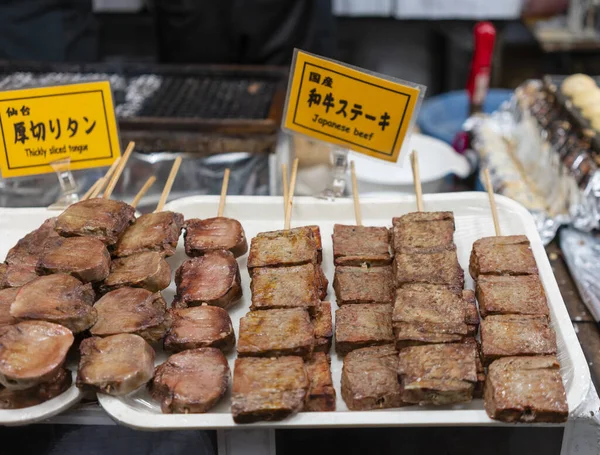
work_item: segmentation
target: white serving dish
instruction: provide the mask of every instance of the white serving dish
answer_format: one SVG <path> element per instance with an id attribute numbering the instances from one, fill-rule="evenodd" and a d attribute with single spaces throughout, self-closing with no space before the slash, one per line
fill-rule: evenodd
<path id="1" fill-rule="evenodd" d="M 73 376 L 73 383 L 69 389 L 62 394 L 48 401 L 38 405 L 26 408 L 14 410 L 0 410 L 0 425 L 26 425 L 47 419 L 68 409 L 77 403 L 82 399 L 83 394 L 75 385 L 77 362 L 67 360 L 67 366 L 71 371 Z M 23 237 L 31 231 L 37 228 L 48 218 L 56 216 L 61 212 L 51 211 L 44 208 L 0 208 L 0 258 L 4 258 L 9 250 Z"/>
<path id="2" fill-rule="evenodd" d="M 113 419 L 122 424 L 139 429 L 247 428 L 252 427 L 274 428 L 360 426 L 502 425 L 489 419 L 484 410 L 482 399 L 464 405 L 439 407 L 410 407 L 372 411 L 348 411 L 341 397 L 340 384 L 342 362 L 332 347 L 332 374 L 337 393 L 337 411 L 328 413 L 301 413 L 279 422 L 264 422 L 247 425 L 236 425 L 231 417 L 229 393 L 211 412 L 203 414 L 161 414 L 159 405 L 150 398 L 146 390 L 141 390 L 125 397 L 113 397 L 99 394 L 100 404 Z M 583 402 L 590 383 L 590 374 L 543 246 L 530 213 L 517 203 L 499 195 L 497 201 L 503 234 L 525 234 L 529 237 L 548 297 L 553 325 L 556 331 L 561 369 L 567 392 L 569 408 L 572 412 Z M 472 243 L 478 238 L 495 234 L 486 193 L 451 193 L 425 195 L 425 209 L 433 211 L 449 210 L 454 211 L 457 229 L 455 236 L 460 264 L 467 270 Z M 297 197 L 294 201 L 292 226 L 315 224 L 320 225 L 323 241 L 323 269 L 330 281 L 329 300 L 336 301 L 331 286 L 334 272 L 331 237 L 333 223 L 354 224 L 354 213 L 351 199 L 329 201 Z M 242 222 L 249 240 L 259 232 L 283 228 L 283 205 L 281 197 L 228 197 L 224 216 L 236 218 Z M 363 224 L 376 226 L 391 225 L 392 217 L 416 210 L 414 197 L 406 196 L 389 199 L 364 199 L 362 206 Z M 172 201 L 165 209 L 180 212 L 187 218 L 216 216 L 218 197 L 199 196 Z M 247 260 L 245 256 L 239 259 L 244 295 L 243 300 L 230 311 L 237 338 L 240 318 L 248 312 L 250 303 L 249 277 L 247 270 Z M 174 270 L 185 260 L 182 237 L 176 254 L 169 260 Z M 174 285 L 163 292 L 166 300 L 171 301 L 174 294 Z M 165 360 L 167 356 L 159 350 L 157 357 L 157 364 Z M 473 282 L 466 272 L 466 288 L 473 288 Z M 235 355 L 231 353 L 228 357 L 232 373 Z"/>

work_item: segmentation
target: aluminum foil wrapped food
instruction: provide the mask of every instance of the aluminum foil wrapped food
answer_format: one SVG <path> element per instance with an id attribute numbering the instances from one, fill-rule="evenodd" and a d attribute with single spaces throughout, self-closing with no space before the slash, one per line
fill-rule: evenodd
<path id="1" fill-rule="evenodd" d="M 570 224 L 583 231 L 589 231 L 600 227 L 600 177 L 593 144 L 595 133 L 585 128 L 573 118 L 568 109 L 542 81 L 534 80 L 525 83 L 517 89 L 511 100 L 490 116 L 470 118 L 465 126 L 473 135 L 472 144 L 482 158 L 482 167 L 490 170 L 495 191 L 519 202 L 531 212 L 543 241 L 549 244 L 561 225 Z"/>

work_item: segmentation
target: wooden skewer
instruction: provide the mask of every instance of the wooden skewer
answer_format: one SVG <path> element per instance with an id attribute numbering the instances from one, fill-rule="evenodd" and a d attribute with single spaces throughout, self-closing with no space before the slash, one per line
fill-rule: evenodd
<path id="1" fill-rule="evenodd" d="M 175 160 L 166 183 L 163 190 L 161 197 L 154 213 L 159 212 L 163 209 L 170 192 L 178 171 L 182 161 L 181 155 Z"/>
<path id="2" fill-rule="evenodd" d="M 289 188 L 288 177 L 287 166 L 284 162 L 284 164 L 282 164 L 282 177 L 283 195 L 283 199 L 284 203 L 283 207 L 284 211 L 284 217 L 287 210 L 287 202 L 289 195 Z"/>
<path id="3" fill-rule="evenodd" d="M 423 212 L 423 203 L 422 190 L 420 178 L 419 165 L 417 151 L 413 150 L 411 157 L 411 161 L 413 177 L 413 181 L 416 195 L 417 209 L 419 212 Z"/>
<path id="4" fill-rule="evenodd" d="M 102 182 L 104 180 L 104 176 L 95 182 L 82 197 L 79 201 L 84 201 L 90 198 L 90 197 Z"/>
<path id="5" fill-rule="evenodd" d="M 136 208 L 142 198 L 150 188 L 155 182 L 156 180 L 156 176 L 152 176 L 147 179 L 147 180 L 142 187 L 138 192 L 134 198 L 131 204 L 132 208 Z"/>
<path id="6" fill-rule="evenodd" d="M 287 205 L 285 215 L 285 222 L 284 229 L 289 230 L 291 223 L 291 218 L 293 202 L 294 194 L 295 190 L 297 173 L 299 160 L 297 157 L 294 161 L 290 181 L 290 188 L 289 186 Z"/>
<path id="7" fill-rule="evenodd" d="M 99 179 L 91 188 L 95 188 L 91 192 L 88 190 L 89 195 L 86 194 L 82 200 L 96 198 L 104 188 L 104 187 L 111 177 L 120 163 L 121 157 L 118 157 L 113 163 L 109 169 L 104 176 Z"/>
<path id="8" fill-rule="evenodd" d="M 362 226 L 362 220 L 360 204 L 358 188 L 354 161 L 351 161 L 351 171 L 352 187 L 354 203 L 355 219 L 358 226 Z"/>
<path id="9" fill-rule="evenodd" d="M 492 214 L 495 230 L 496 236 L 501 236 L 501 231 L 499 221 L 498 212 L 490 176 L 489 170 L 486 168 L 484 171 L 484 175 L 485 185 L 488 195 L 490 203 Z"/>
<path id="10" fill-rule="evenodd" d="M 221 191 L 220 197 L 220 201 L 218 211 L 218 217 L 222 217 L 224 212 L 226 196 L 227 194 L 228 185 L 230 174 L 230 169 L 226 167 L 224 174 Z"/>
<path id="11" fill-rule="evenodd" d="M 108 199 L 114 190 L 119 179 L 133 151 L 135 146 L 135 142 L 131 141 L 128 145 L 126 150 L 113 176 L 108 185 L 106 190 L 103 195 L 103 199 Z"/>

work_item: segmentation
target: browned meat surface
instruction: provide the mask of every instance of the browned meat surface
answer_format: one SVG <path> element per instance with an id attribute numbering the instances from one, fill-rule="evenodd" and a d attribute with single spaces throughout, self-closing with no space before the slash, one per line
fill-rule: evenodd
<path id="1" fill-rule="evenodd" d="M 454 217 L 452 212 L 413 212 L 398 218 L 393 218 L 393 228 L 392 232 L 393 244 L 393 249 L 395 253 L 431 253 L 456 249 L 453 239 L 454 229 L 455 231 Z"/>
<path id="2" fill-rule="evenodd" d="M 74 339 L 73 333 L 64 326 L 44 321 L 26 321 L 0 328 L 0 384 L 11 390 L 21 390 L 30 388 L 42 383 L 52 381 L 57 375 L 61 369 L 69 349 L 73 343 Z"/>
<path id="3" fill-rule="evenodd" d="M 401 322 L 397 322 L 393 324 L 396 348 L 401 351 L 404 347 L 417 346 L 428 344 L 451 343 L 463 341 L 464 336 L 459 334 L 446 333 L 425 331 L 415 324 Z"/>
<path id="4" fill-rule="evenodd" d="M 203 256 L 186 260 L 177 270 L 175 278 L 177 290 L 173 306 L 177 308 L 182 308 L 200 305 L 204 303 L 228 309 L 242 297 L 241 279 L 238 264 L 232 253 L 225 251 L 214 251 Z"/>
<path id="5" fill-rule="evenodd" d="M 36 270 L 36 266 L 12 264 L 0 264 L 0 289 L 21 287 L 31 281 L 38 277 Z"/>
<path id="6" fill-rule="evenodd" d="M 204 347 L 212 347 L 220 349 L 224 352 L 230 351 L 235 343 L 235 334 L 230 317 L 226 310 L 213 306 L 203 305 L 197 307 L 169 310 L 172 320 L 171 325 L 164 342 L 164 350 L 175 352 Z"/>
<path id="7" fill-rule="evenodd" d="M 149 251 L 155 251 L 160 253 L 164 256 L 172 256 L 175 252 L 176 247 L 183 228 L 184 218 L 181 214 L 168 211 L 145 214 L 139 217 L 131 227 L 127 228 L 116 244 L 112 255 L 118 257 L 123 257 Z"/>
<path id="8" fill-rule="evenodd" d="M 569 411 L 565 391 L 560 372 L 560 366 L 555 356 L 509 357 L 496 360 L 489 366 L 485 389 L 484 402 L 486 410 L 490 418 L 507 422 L 563 422 L 567 420 Z"/>
<path id="9" fill-rule="evenodd" d="M 314 345 L 314 330 L 307 311 L 300 308 L 278 309 L 250 312 L 240 319 L 239 336 L 237 350 L 239 357 L 249 356 L 272 357 L 290 355 L 302 356 L 308 358 L 312 353 Z"/>
<path id="10" fill-rule="evenodd" d="M 376 266 L 387 265 L 391 263 L 392 259 L 389 249 L 389 230 L 384 227 L 372 227 L 352 225 L 343 225 L 335 224 L 333 234 L 333 252 L 335 265 L 339 265 L 360 266 L 365 264 L 371 266 Z"/>
<path id="11" fill-rule="evenodd" d="M 252 279 L 251 284 L 252 301 L 251 310 L 271 309 L 297 307 L 304 308 L 312 312 L 319 301 L 318 289 L 314 264 L 309 263 L 304 265 L 285 267 L 270 268 L 266 267 L 253 269 L 251 275 Z"/>
<path id="12" fill-rule="evenodd" d="M 72 376 L 71 371 L 61 368 L 55 378 L 49 382 L 45 382 L 24 390 L 11 390 L 0 386 L 0 409 L 20 409 L 38 405 L 58 396 L 66 391 L 72 385 Z"/>
<path id="13" fill-rule="evenodd" d="M 445 251 L 440 253 L 420 254 L 396 254 L 394 260 L 394 264 L 396 283 L 397 287 L 402 287 L 407 284 L 413 284 L 420 283 L 444 286 L 450 288 L 461 295 L 464 284 L 464 272 L 458 261 L 456 251 Z"/>
<path id="14" fill-rule="evenodd" d="M 447 289 L 416 285 L 412 285 L 405 288 L 398 289 L 392 317 L 392 321 L 395 329 L 397 346 L 401 346 L 403 340 L 408 345 L 427 342 L 430 337 L 432 342 L 441 342 L 440 337 L 436 337 L 437 334 L 448 335 L 454 335 L 447 340 L 454 341 L 456 336 L 460 337 L 467 336 L 468 328 L 465 322 L 466 318 L 465 305 L 463 299 Z"/>
<path id="15" fill-rule="evenodd" d="M 126 287 L 134 287 L 143 288 L 153 292 L 158 292 L 168 287 L 171 281 L 171 268 L 160 252 L 145 252 L 122 258 L 115 259 L 111 262 L 109 275 L 99 286 L 100 293 L 106 293 L 119 288 Z"/>
<path id="16" fill-rule="evenodd" d="M 467 335 L 474 336 L 477 332 L 480 323 L 480 319 L 476 301 L 475 294 L 473 290 L 463 290 L 462 297 L 465 303 L 465 323 L 467 324 L 468 330 Z"/>
<path id="17" fill-rule="evenodd" d="M 315 341 L 314 351 L 319 351 L 327 353 L 329 352 L 331 347 L 333 334 L 331 302 L 320 302 L 317 306 L 312 321 L 314 327 Z"/>
<path id="18" fill-rule="evenodd" d="M 90 284 L 85 284 L 70 275 L 62 274 L 56 274 L 36 278 L 21 288 L 11 306 L 10 312 L 12 316 L 18 319 L 26 319 L 43 320 L 63 325 L 75 333 L 81 332 L 92 326 L 96 321 L 97 316 L 93 304 L 96 296 Z"/>
<path id="19" fill-rule="evenodd" d="M 105 295 L 93 305 L 97 312 L 97 321 L 90 329 L 91 334 L 95 336 L 107 336 L 122 333 L 132 333 L 140 336 L 149 342 L 154 342 L 163 338 L 170 325 L 170 317 L 166 310 L 166 303 L 159 293 L 155 293 L 139 288 L 120 288 Z"/>
<path id="20" fill-rule="evenodd" d="M 548 320 L 545 316 L 517 315 L 491 315 L 481 321 L 481 338 L 484 363 L 487 365 L 497 358 L 511 356 L 552 355 L 556 354 L 556 337 L 553 329 L 549 325 Z"/>
<path id="21" fill-rule="evenodd" d="M 77 378 L 77 387 L 82 388 L 88 388 L 94 391 L 115 396 L 121 396 L 131 393 L 151 380 L 154 374 L 154 363 L 155 353 L 151 346 L 140 336 L 132 334 L 119 334 L 104 338 L 96 337 L 84 339 L 80 345 L 80 359 Z"/>
<path id="22" fill-rule="evenodd" d="M 550 316 L 544 289 L 538 275 L 510 276 L 488 276 L 482 275 L 478 277 L 476 290 L 482 316 L 498 314 L 525 314 L 545 316 Z"/>
<path id="23" fill-rule="evenodd" d="M 191 257 L 199 256 L 211 251 L 218 250 L 229 250 L 236 258 L 247 253 L 248 246 L 244 230 L 240 222 L 232 218 L 220 217 L 200 219 L 191 219 L 186 221 L 184 226 L 185 230 L 184 236 L 186 254 Z"/>
<path id="24" fill-rule="evenodd" d="M 471 254 L 469 271 L 472 277 L 477 281 L 479 275 L 537 275 L 538 273 L 536 262 L 530 247 L 530 243 L 526 236 L 522 235 L 514 236 L 499 236 L 482 238 L 474 242 Z"/>
<path id="25" fill-rule="evenodd" d="M 472 400 L 474 385 L 477 381 L 476 352 L 474 345 L 461 343 L 407 347 L 399 352 L 398 374 L 402 385 L 402 400 L 407 403 L 422 404 L 445 405 L 469 401 Z"/>
<path id="26" fill-rule="evenodd" d="M 317 245 L 311 228 L 307 227 L 295 228 L 290 230 L 266 232 L 260 233 L 252 239 L 248 259 L 248 268 L 299 265 L 309 263 L 317 264 L 318 256 Z"/>
<path id="27" fill-rule="evenodd" d="M 233 418 L 236 423 L 249 423 L 259 421 L 269 421 L 280 420 L 303 409 L 309 386 L 309 382 L 303 358 L 294 356 L 274 358 L 237 358 L 235 364 L 232 391 L 232 409 Z"/>
<path id="28" fill-rule="evenodd" d="M 317 252 L 317 262 L 320 264 L 322 261 L 322 250 L 323 250 L 321 234 L 319 226 L 315 225 L 309 225 L 311 226 L 306 226 L 311 229 L 316 244 Z"/>
<path id="29" fill-rule="evenodd" d="M 203 413 L 209 411 L 224 395 L 228 387 L 230 379 L 230 372 L 227 360 L 219 349 L 207 347 L 189 350 L 175 354 L 169 357 L 167 361 L 156 368 L 154 379 L 150 384 L 150 392 L 153 398 L 160 402 L 162 413 Z"/>
<path id="30" fill-rule="evenodd" d="M 384 345 L 357 349 L 351 352 L 344 358 L 341 381 L 341 389 L 342 397 L 350 410 L 364 410 L 399 407 L 403 405 L 401 398 L 401 388 L 397 378 L 398 354 L 393 345 Z"/>
<path id="31" fill-rule="evenodd" d="M 17 242 L 17 244 L 8 252 L 5 263 L 12 265 L 35 267 L 44 248 L 48 240 L 59 236 L 55 230 L 56 218 L 50 218 L 43 223 L 39 228 L 33 231 Z"/>
<path id="32" fill-rule="evenodd" d="M 110 255 L 104 243 L 93 237 L 80 237 L 64 238 L 58 237 L 47 242 L 38 262 L 36 271 L 41 275 L 61 273 L 69 274 L 85 283 L 102 281 L 108 276 L 110 267 Z"/>
<path id="33" fill-rule="evenodd" d="M 473 398 L 483 398 L 484 386 L 486 377 L 485 370 L 482 359 L 481 350 L 481 346 L 477 339 L 471 336 L 469 336 L 462 341 L 463 343 L 471 345 L 476 351 L 476 360 L 477 382 L 474 387 L 473 394 Z"/>
<path id="34" fill-rule="evenodd" d="M 135 219 L 135 211 L 133 207 L 121 201 L 99 198 L 93 198 L 73 204 L 64 211 L 57 219 L 55 229 L 63 237 L 84 236 L 94 237 L 109 245 L 114 245 L 125 230 Z"/>
<path id="35" fill-rule="evenodd" d="M 338 309 L 335 314 L 335 347 L 337 354 L 344 355 L 352 350 L 368 346 L 388 344 L 394 342 L 394 336 L 392 328 L 392 305 L 376 304 L 356 304 L 352 305 L 345 305 Z"/>
<path id="36" fill-rule="evenodd" d="M 362 303 L 375 303 L 392 304 L 394 300 L 395 289 L 393 275 L 391 266 L 379 267 L 359 267 L 337 266 L 335 270 L 334 282 L 333 286 L 336 294 L 338 305 Z"/>
<path id="37" fill-rule="evenodd" d="M 322 300 L 326 299 L 328 291 L 329 282 L 320 265 L 318 263 L 315 267 L 315 271 L 317 291 L 319 299 Z"/>
<path id="38" fill-rule="evenodd" d="M 11 325 L 17 322 L 17 319 L 10 315 L 10 306 L 14 301 L 19 290 L 18 288 L 10 288 L 8 289 L 0 290 L 0 328 L 7 325 Z"/>
<path id="39" fill-rule="evenodd" d="M 304 411 L 313 412 L 324 412 L 335 411 L 336 407 L 336 393 L 333 384 L 331 373 L 329 356 L 322 352 L 315 352 L 309 360 L 305 364 L 310 384 Z"/>

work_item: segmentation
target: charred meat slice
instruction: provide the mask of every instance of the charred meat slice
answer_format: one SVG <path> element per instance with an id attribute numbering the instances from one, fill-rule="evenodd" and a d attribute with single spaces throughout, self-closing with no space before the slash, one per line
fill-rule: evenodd
<path id="1" fill-rule="evenodd" d="M 184 234 L 186 254 L 191 257 L 199 256 L 211 251 L 218 250 L 226 250 L 231 251 L 236 258 L 245 254 L 248 250 L 248 246 L 244 230 L 240 222 L 234 219 L 223 217 L 217 217 L 205 219 L 190 219 L 185 222 L 185 234 Z"/>
<path id="2" fill-rule="evenodd" d="M 29 265 L 7 264 L 0 264 L 0 289 L 21 287 L 22 286 L 37 278 L 36 266 Z"/>
<path id="3" fill-rule="evenodd" d="M 470 290 L 463 290 L 462 297 L 465 303 L 465 322 L 468 328 L 468 336 L 474 336 L 477 332 L 480 323 L 480 319 L 478 310 L 474 291 Z"/>
<path id="4" fill-rule="evenodd" d="M 252 278 L 251 285 L 252 299 L 251 310 L 255 310 L 285 308 L 298 307 L 307 309 L 312 313 L 319 301 L 317 277 L 314 264 L 309 263 L 303 265 L 271 268 L 267 267 L 253 269 L 251 274 Z"/>
<path id="5" fill-rule="evenodd" d="M 476 348 L 472 344 L 458 343 L 430 345 L 408 347 L 401 350 L 399 355 L 398 372 L 402 386 L 402 399 L 405 403 L 443 405 L 468 401 L 472 399 L 474 385 L 477 381 Z"/>
<path id="6" fill-rule="evenodd" d="M 248 259 L 248 268 L 301 265 L 308 263 L 316 264 L 318 259 L 318 253 L 317 246 L 312 229 L 308 227 L 287 230 L 266 232 L 260 233 L 252 239 Z"/>
<path id="7" fill-rule="evenodd" d="M 394 302 L 394 295 L 395 291 L 393 275 L 391 266 L 381 267 L 359 267 L 337 266 L 335 270 L 334 283 L 333 287 L 335 291 L 338 305 L 359 303 L 360 304 L 374 303 L 391 304 Z"/>
<path id="8" fill-rule="evenodd" d="M 235 336 L 231 319 L 227 311 L 219 307 L 204 305 L 196 307 L 169 310 L 172 322 L 164 343 L 165 350 L 175 352 L 204 347 L 212 347 L 220 349 L 224 352 L 230 351 L 235 343 Z"/>
<path id="9" fill-rule="evenodd" d="M 151 213 L 140 216 L 133 225 L 126 229 L 114 248 L 113 255 L 117 257 L 123 257 L 147 251 L 155 251 L 167 256 L 172 256 L 175 252 L 176 247 L 183 227 L 184 218 L 181 214 L 168 211 Z"/>
<path id="10" fill-rule="evenodd" d="M 136 287 L 146 289 L 152 292 L 158 292 L 168 287 L 171 281 L 171 267 L 159 252 L 144 252 L 123 258 L 114 259 L 111 263 L 110 268 L 110 273 L 98 288 L 101 293 L 106 293 L 119 288 L 126 287 Z"/>
<path id="11" fill-rule="evenodd" d="M 0 409 L 21 409 L 38 405 L 58 396 L 65 392 L 72 385 L 72 376 L 71 371 L 61 368 L 55 378 L 49 382 L 45 382 L 24 390 L 11 390 L 0 386 Z"/>
<path id="12" fill-rule="evenodd" d="M 159 293 L 155 293 L 139 288 L 121 288 L 106 294 L 94 304 L 98 316 L 96 324 L 89 330 L 93 336 L 107 336 L 122 333 L 135 333 L 149 342 L 159 341 L 165 334 L 170 324 L 170 318 L 166 310 L 166 303 Z"/>
<path id="13" fill-rule="evenodd" d="M 402 287 L 408 284 L 428 284 L 448 287 L 455 292 L 460 295 L 464 286 L 464 272 L 458 261 L 456 251 L 443 251 L 445 252 L 425 254 L 420 253 L 410 254 L 406 253 L 396 254 L 394 261 L 394 266 L 396 282 L 397 287 Z"/>
<path id="14" fill-rule="evenodd" d="M 395 253 L 429 253 L 440 252 L 446 250 L 455 250 L 455 246 L 453 240 L 453 236 L 455 228 L 453 212 L 413 212 L 398 218 L 393 218 L 393 249 Z"/>
<path id="15" fill-rule="evenodd" d="M 315 343 L 314 351 L 319 351 L 327 353 L 329 352 L 332 344 L 333 330 L 331 304 L 330 302 L 320 302 L 317 306 L 312 321 L 314 327 Z"/>
<path id="16" fill-rule="evenodd" d="M 50 218 L 43 223 L 39 228 L 33 231 L 17 242 L 17 244 L 8 252 L 5 263 L 12 265 L 35 267 L 43 250 L 48 240 L 59 236 L 55 230 L 56 218 Z"/>
<path id="17" fill-rule="evenodd" d="M 370 346 L 388 344 L 394 342 L 394 336 L 392 326 L 392 305 L 378 304 L 356 304 L 354 305 L 345 305 L 338 309 L 335 314 L 335 348 L 339 355 L 344 355 L 355 349 Z"/>
<path id="18" fill-rule="evenodd" d="M 314 330 L 307 311 L 300 308 L 278 309 L 250 312 L 240 319 L 239 337 L 237 349 L 239 357 L 247 356 L 270 357 L 289 355 L 296 355 L 308 358 L 312 353 L 314 345 Z"/>
<path id="19" fill-rule="evenodd" d="M 484 400 L 485 408 L 490 418 L 507 422 L 563 422 L 567 420 L 569 411 L 565 391 L 560 372 L 560 366 L 555 356 L 537 356 L 533 357 L 508 357 L 496 360 L 489 366 L 486 382 Z"/>
<path id="20" fill-rule="evenodd" d="M 349 353 L 344 359 L 341 382 L 341 391 L 343 399 L 350 410 L 364 410 L 399 407 L 403 405 L 401 398 L 402 391 L 397 377 L 398 353 L 393 345 L 384 345 L 357 349 Z"/>
<path id="21" fill-rule="evenodd" d="M 238 264 L 231 252 L 227 251 L 214 251 L 203 256 L 187 260 L 177 269 L 175 280 L 177 287 L 177 292 L 173 305 L 176 309 L 200 305 L 204 303 L 224 308 L 228 308 L 237 302 L 242 297 L 241 279 Z"/>
<path id="22" fill-rule="evenodd" d="M 0 328 L 7 325 L 11 325 L 17 322 L 17 319 L 10 315 L 10 306 L 14 301 L 19 290 L 18 288 L 10 288 L 8 289 L 0 290 Z"/>
<path id="23" fill-rule="evenodd" d="M 393 259 L 390 254 L 389 239 L 389 230 L 384 227 L 373 227 L 350 225 L 343 225 L 335 224 L 333 234 L 333 252 L 335 265 L 361 266 L 365 264 L 369 266 L 374 266 L 389 265 Z"/>
<path id="24" fill-rule="evenodd" d="M 335 411 L 336 407 L 336 393 L 333 384 L 330 366 L 330 359 L 328 355 L 322 352 L 315 352 L 309 360 L 305 363 L 310 384 L 307 399 L 304 410 L 310 412 L 324 412 Z"/>
<path id="25" fill-rule="evenodd" d="M 64 273 L 71 275 L 85 283 L 101 281 L 108 277 L 110 265 L 110 255 L 104 243 L 93 237 L 82 237 L 62 238 L 58 237 L 47 242 L 38 262 L 36 271 L 41 275 Z"/>
<path id="26" fill-rule="evenodd" d="M 315 264 L 316 283 L 318 295 L 319 299 L 323 300 L 327 297 L 329 281 L 323 271 L 321 265 L 317 264 L 316 266 Z"/>
<path id="27" fill-rule="evenodd" d="M 150 391 L 153 398 L 161 403 L 161 409 L 163 413 L 203 413 L 209 411 L 224 395 L 228 387 L 230 379 L 230 372 L 227 360 L 219 349 L 207 347 L 183 351 L 169 357 L 167 361 L 156 368 L 154 379 L 150 384 Z"/>
<path id="28" fill-rule="evenodd" d="M 10 326 L 6 326 L 0 329 L 0 384 L 11 390 L 23 390 L 54 379 L 61 369 L 69 349 L 73 343 L 74 339 L 73 333 L 64 326 L 44 321 L 25 321 Z"/>
<path id="29" fill-rule="evenodd" d="M 515 236 L 500 236 L 481 238 L 474 243 L 470 259 L 470 274 L 476 281 L 479 275 L 537 275 L 538 271 L 528 238 L 523 235 L 517 235 Z"/>
<path id="30" fill-rule="evenodd" d="M 109 245 L 114 245 L 125 230 L 135 219 L 135 211 L 133 207 L 121 201 L 99 198 L 93 198 L 73 204 L 64 211 L 57 219 L 55 229 L 63 237 L 85 236 L 94 237 Z"/>
<path id="31" fill-rule="evenodd" d="M 263 420 L 268 421 L 280 420 L 303 409 L 309 386 L 309 382 L 303 358 L 294 356 L 275 358 L 237 358 L 235 364 L 232 391 L 232 409 L 233 418 L 236 423 L 249 423 Z"/>
<path id="32" fill-rule="evenodd" d="M 64 325 L 75 333 L 81 332 L 92 326 L 96 321 L 96 311 L 93 306 L 95 294 L 90 284 L 83 284 L 77 279 L 67 274 L 56 274 L 36 278 L 21 288 L 11 306 L 10 312 L 12 316 L 18 319 L 27 319 L 44 320 Z"/>
<path id="33" fill-rule="evenodd" d="M 94 337 L 83 340 L 80 346 L 80 359 L 76 385 L 80 388 L 88 388 L 95 391 L 115 396 L 121 396 L 132 392 L 150 381 L 154 374 L 154 363 L 155 353 L 151 346 L 140 336 L 132 334 L 119 334 L 104 338 Z"/>
<path id="34" fill-rule="evenodd" d="M 476 285 L 476 291 L 481 313 L 483 317 L 496 314 L 525 314 L 549 316 L 549 311 L 543 286 L 538 275 L 508 276 L 479 275 Z"/>

